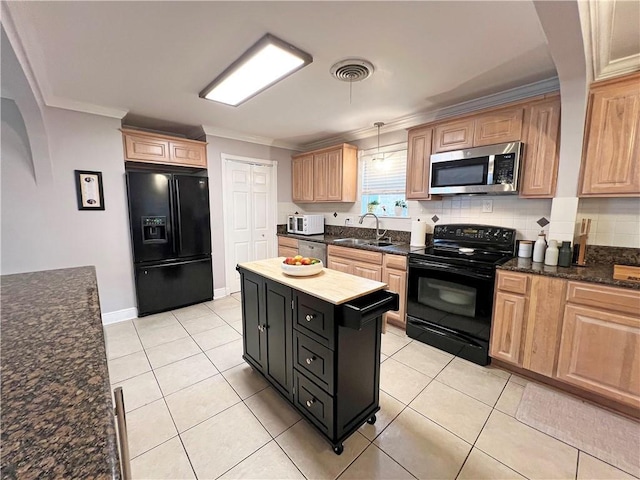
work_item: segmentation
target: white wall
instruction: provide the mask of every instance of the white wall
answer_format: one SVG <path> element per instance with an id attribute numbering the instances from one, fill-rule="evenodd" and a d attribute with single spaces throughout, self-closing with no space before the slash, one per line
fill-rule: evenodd
<path id="1" fill-rule="evenodd" d="M 4 100 L 2 112 L 2 166 L 1 273 L 5 274 L 89 265 L 96 267 L 102 313 L 135 308 L 135 300 L 124 174 L 124 168 L 120 121 L 116 119 L 45 107 L 44 122 L 48 136 L 54 181 L 41 184 L 36 183 L 28 148 L 21 132 L 20 118 L 10 106 L 12 102 Z M 77 205 L 74 169 L 102 171 L 105 205 L 105 211 L 79 211 Z M 10 105 L 6 113 L 4 105 Z"/>
<path id="2" fill-rule="evenodd" d="M 278 161 L 278 176 L 277 180 L 278 196 L 278 202 L 286 202 L 291 200 L 291 157 L 295 152 L 285 149 L 213 136 L 208 135 L 205 140 L 208 142 L 207 149 L 211 212 L 213 277 L 214 281 L 214 291 L 218 291 L 226 286 L 224 238 L 224 220 L 222 206 L 223 202 L 222 183 L 222 163 L 221 154 L 233 155 L 274 161 Z"/>

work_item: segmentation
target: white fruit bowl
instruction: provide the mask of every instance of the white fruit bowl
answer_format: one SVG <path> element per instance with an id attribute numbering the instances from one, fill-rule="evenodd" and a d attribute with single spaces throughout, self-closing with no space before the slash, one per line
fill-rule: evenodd
<path id="1" fill-rule="evenodd" d="M 323 270 L 323 264 L 321 260 L 320 262 L 315 264 L 309 265 L 292 265 L 281 263 L 281 267 L 284 273 L 291 276 L 308 276 L 315 275 L 319 273 Z"/>

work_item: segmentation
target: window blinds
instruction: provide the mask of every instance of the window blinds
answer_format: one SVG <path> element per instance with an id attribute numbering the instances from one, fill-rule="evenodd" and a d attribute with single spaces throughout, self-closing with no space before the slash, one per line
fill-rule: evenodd
<path id="1" fill-rule="evenodd" d="M 400 151 L 384 153 L 384 160 L 381 160 L 383 153 L 363 156 L 363 178 L 362 195 L 381 194 L 404 194 L 406 189 L 406 169 L 407 153 L 405 149 Z"/>

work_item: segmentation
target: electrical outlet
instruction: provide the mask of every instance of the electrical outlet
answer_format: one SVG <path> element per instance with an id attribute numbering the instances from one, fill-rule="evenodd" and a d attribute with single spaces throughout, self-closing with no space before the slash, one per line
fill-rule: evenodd
<path id="1" fill-rule="evenodd" d="M 482 203 L 482 212 L 485 213 L 492 213 L 493 211 L 493 201 L 491 200 L 483 200 Z"/>
<path id="2" fill-rule="evenodd" d="M 354 221 L 353 217 L 346 217 L 345 220 L 345 226 L 348 226 L 353 225 L 353 221 Z"/>

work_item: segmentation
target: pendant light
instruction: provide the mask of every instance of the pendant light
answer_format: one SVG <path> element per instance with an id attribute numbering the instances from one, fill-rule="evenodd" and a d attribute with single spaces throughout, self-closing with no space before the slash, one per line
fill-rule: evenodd
<path id="1" fill-rule="evenodd" d="M 375 122 L 374 125 L 377 129 L 377 152 L 375 156 L 374 157 L 374 161 L 379 161 L 382 163 L 384 160 L 384 154 L 380 154 L 380 128 L 385 124 L 382 122 Z"/>

